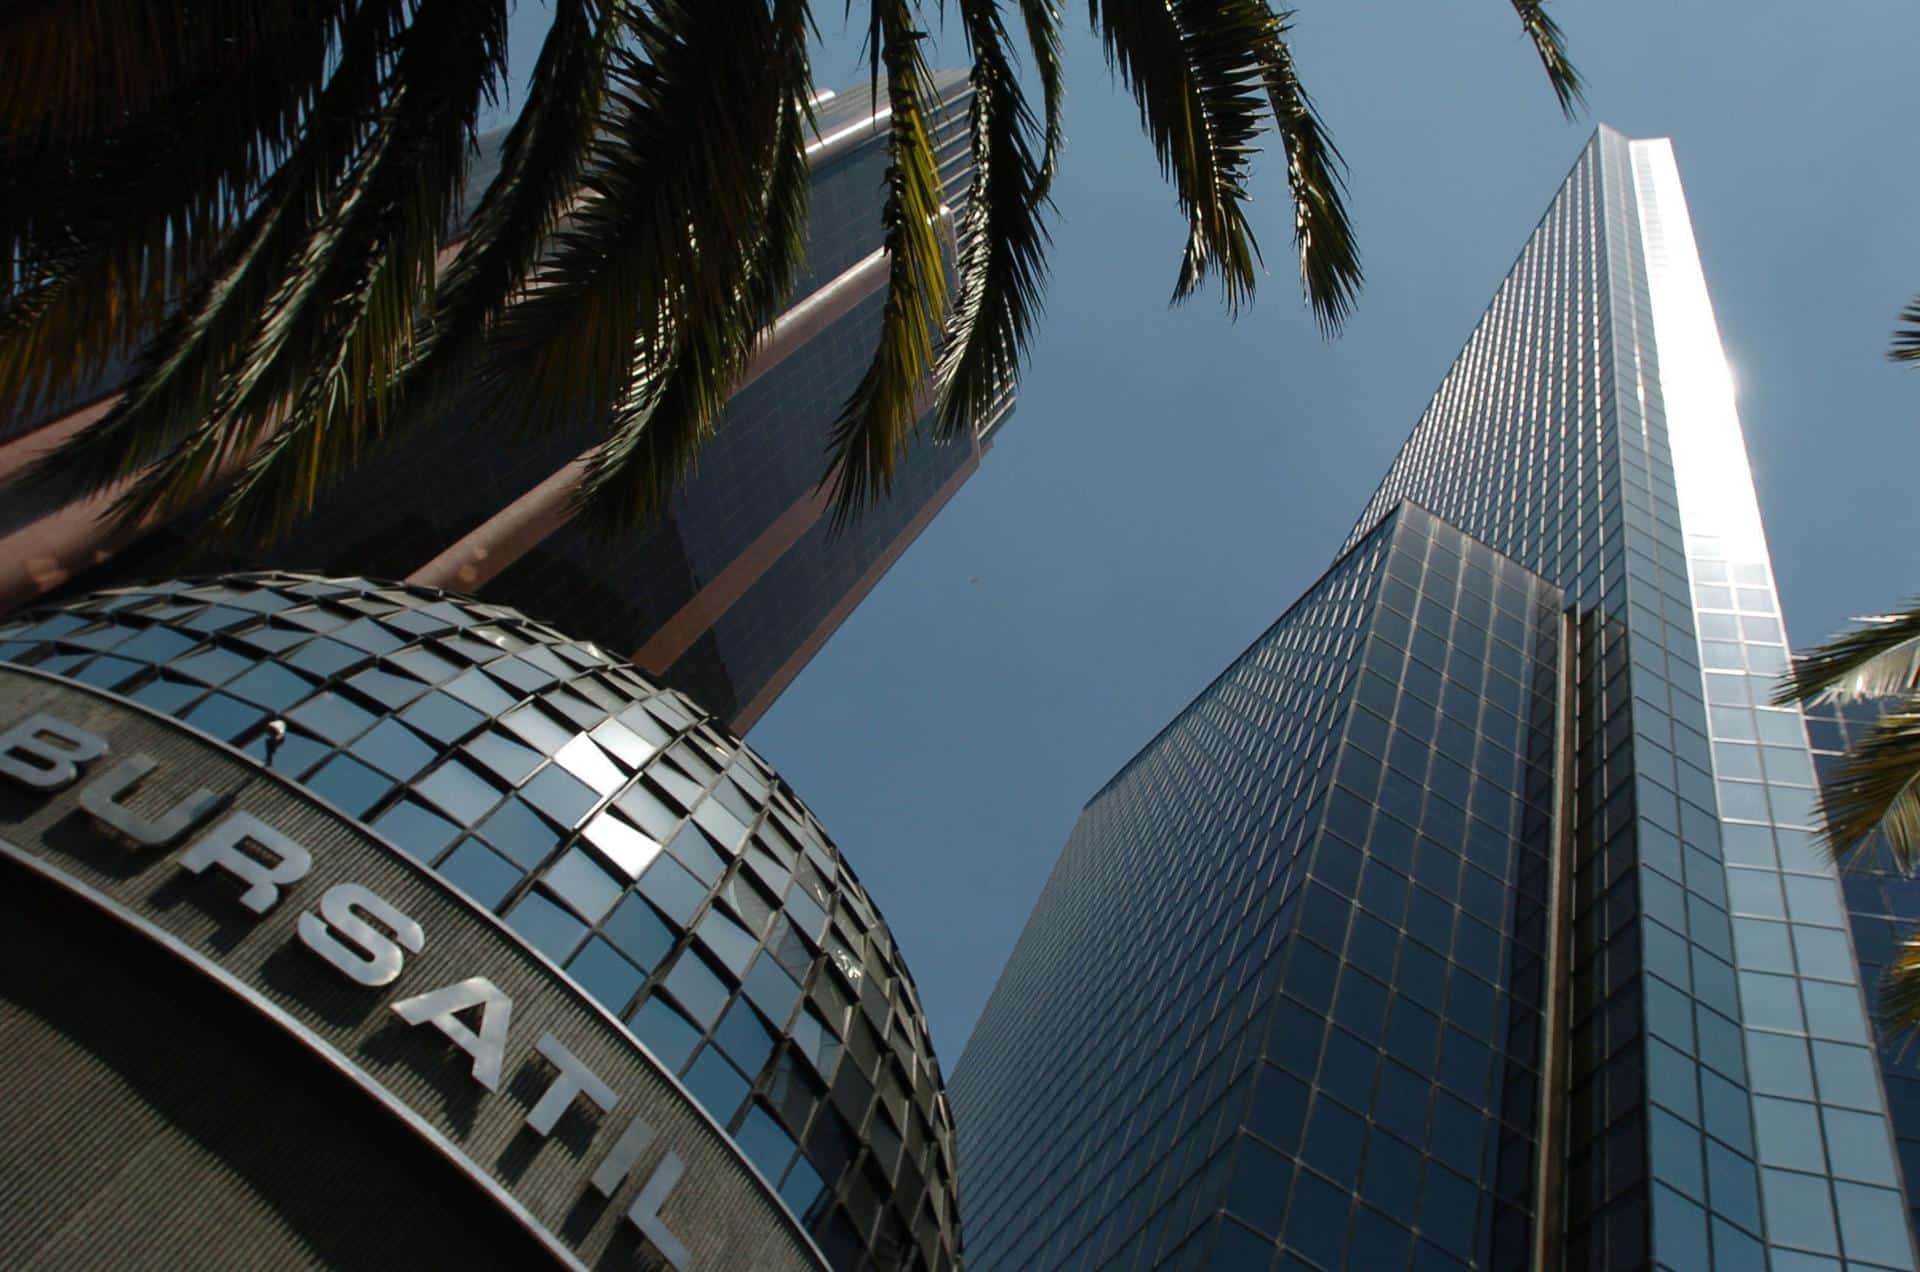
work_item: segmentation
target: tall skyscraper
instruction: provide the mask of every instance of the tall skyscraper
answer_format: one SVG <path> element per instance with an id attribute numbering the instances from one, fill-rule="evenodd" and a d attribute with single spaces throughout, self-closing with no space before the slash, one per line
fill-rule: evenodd
<path id="1" fill-rule="evenodd" d="M 1600 130 L 1586 148 L 1325 576 L 1086 805 L 953 1078 L 968 1256 L 973 1269 L 1357 1267 L 1912 1268 L 1915 1255 L 1839 884 L 1813 847 L 1813 775 L 1801 713 L 1767 705 L 1788 651 L 1739 425 L 1670 144 Z"/>
<path id="2" fill-rule="evenodd" d="M 480 396 L 382 456 L 330 493 L 296 534 L 268 551 L 197 542 L 202 516 L 189 516 L 126 542 L 109 539 L 95 509 L 36 507 L 23 496 L 0 519 L 0 610 L 53 591 L 59 596 L 192 570 L 272 566 L 406 579 L 513 605 L 633 659 L 649 673 L 687 692 L 740 732 L 749 728 L 971 474 L 1012 405 L 1010 395 L 987 429 L 962 443 L 934 444 L 929 419 L 901 459 L 891 494 L 837 534 L 831 531 L 821 490 L 830 428 L 872 356 L 882 313 L 888 260 L 881 248 L 888 107 L 863 86 L 818 103 L 806 271 L 699 459 L 657 526 L 615 550 L 599 551 L 568 520 L 578 458 L 595 442 L 597 420 L 541 441 L 516 444 L 486 426 Z M 972 92 L 964 71 L 942 71 L 935 76 L 940 101 L 935 136 L 950 205 L 963 200 L 971 177 L 965 116 Z M 0 482 L 40 448 L 103 408 L 97 402 L 0 440 Z M 483 161 L 475 175 L 476 194 L 489 174 Z"/>

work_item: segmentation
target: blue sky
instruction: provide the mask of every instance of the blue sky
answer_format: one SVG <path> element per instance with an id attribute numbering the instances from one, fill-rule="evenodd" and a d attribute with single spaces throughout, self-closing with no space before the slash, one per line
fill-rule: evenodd
<path id="1" fill-rule="evenodd" d="M 1740 405 L 1790 632 L 1804 648 L 1855 615 L 1919 590 L 1920 507 L 1913 480 L 1920 377 L 1882 358 L 1898 310 L 1920 287 L 1920 175 L 1910 125 L 1920 114 L 1920 8 L 1905 4 L 1703 4 L 1693 0 L 1563 0 L 1553 6 L 1589 88 L 1589 111 L 1565 123 L 1507 4 L 1492 0 L 1413 4 L 1353 0 L 1299 6 L 1293 42 L 1302 77 L 1345 156 L 1368 282 L 1343 336 L 1323 342 L 1298 299 L 1283 170 L 1270 154 L 1254 182 L 1255 218 L 1271 272 L 1252 312 L 1230 323 L 1213 296 L 1168 309 L 1182 227 L 1129 101 L 1109 78 L 1080 4 L 1067 3 L 1069 106 L 1047 315 L 1013 416 L 981 468 L 757 728 L 751 740 L 817 811 L 881 906 L 915 973 L 943 1061 L 951 1069 L 1083 801 L 1323 570 L 1597 121 L 1636 136 L 1672 136 Z M 857 41 L 837 31 L 841 5 L 821 0 L 821 87 L 864 77 Z M 541 8 L 528 0 L 516 22 L 525 57 Z M 964 50 L 952 31 L 934 61 L 958 63 Z"/>

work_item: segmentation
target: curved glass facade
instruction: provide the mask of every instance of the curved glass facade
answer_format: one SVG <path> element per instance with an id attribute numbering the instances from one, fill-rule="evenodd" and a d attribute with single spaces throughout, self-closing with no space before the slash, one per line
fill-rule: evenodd
<path id="1" fill-rule="evenodd" d="M 0 625 L 0 660 L 91 685 L 160 712 L 256 758 L 362 822 L 490 911 L 616 1014 L 736 1140 L 838 1268 L 950 1268 L 957 1258 L 952 1119 L 914 985 L 872 903 L 819 824 L 764 762 L 680 694 L 656 687 L 626 664 L 507 609 L 428 589 L 270 572 L 110 591 Z"/>

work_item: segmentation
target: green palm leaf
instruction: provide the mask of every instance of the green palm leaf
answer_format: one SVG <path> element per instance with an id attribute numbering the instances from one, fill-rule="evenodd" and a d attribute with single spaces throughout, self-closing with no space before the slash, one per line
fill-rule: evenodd
<path id="1" fill-rule="evenodd" d="M 807 86 L 779 83 L 765 62 L 772 18 L 763 0 L 736 6 L 673 0 L 628 15 L 627 42 L 613 54 L 607 121 L 583 182 L 584 197 L 557 232 L 527 295 L 508 310 L 494 329 L 485 378 L 511 427 L 530 432 L 568 429 L 584 417 L 601 426 L 632 404 L 633 388 L 671 361 L 682 324 L 708 326 L 731 308 L 765 203 L 764 162 L 780 117 L 775 90 L 804 96 Z"/>
<path id="2" fill-rule="evenodd" d="M 958 7 L 974 53 L 970 131 L 974 178 L 959 229 L 958 293 L 940 354 L 936 378 L 941 390 L 937 430 L 942 437 L 969 437 L 985 427 L 1002 390 L 1013 382 L 1038 319 L 1048 237 L 1042 218 L 1050 155 L 1036 161 L 1029 136 L 1035 125 L 1009 58 L 998 6 L 990 0 L 962 0 Z M 1051 27 L 1033 28 L 1048 17 L 1042 6 L 1042 13 L 1029 12 L 1029 39 L 1038 47 L 1057 48 L 1057 33 Z M 1055 124 L 1048 120 L 1048 146 L 1052 145 Z"/>
<path id="3" fill-rule="evenodd" d="M 1265 3 L 1231 0 L 1089 0 L 1108 59 L 1134 97 L 1164 175 L 1170 179 L 1189 232 L 1172 298 L 1177 302 L 1193 293 L 1209 274 L 1219 274 L 1229 312 L 1237 313 L 1252 298 L 1261 257 L 1246 214 L 1248 166 L 1263 119 L 1261 67 L 1270 33 Z"/>
<path id="4" fill-rule="evenodd" d="M 925 38 L 910 0 L 873 0 L 872 22 L 877 38 L 872 54 L 885 68 L 889 106 L 889 158 L 882 220 L 890 263 L 878 344 L 874 357 L 834 425 L 829 445 L 830 465 L 824 479 L 830 488 L 836 526 L 890 489 L 894 465 L 924 407 L 923 399 L 933 362 L 934 341 L 947 305 L 947 283 L 939 239 L 945 199 L 931 136 L 930 112 L 936 99 L 921 45 Z"/>
<path id="5" fill-rule="evenodd" d="M 1920 935 L 1910 930 L 1902 940 L 1884 974 L 1880 989 L 1877 1017 L 1880 1028 L 1890 1032 L 1903 1032 L 1920 1029 Z"/>
<path id="6" fill-rule="evenodd" d="M 476 133 L 478 109 L 505 74 L 507 6 L 473 0 L 423 0 L 406 32 L 394 69 L 397 86 L 371 143 L 357 156 L 350 191 L 315 230 L 243 356 L 221 385 L 214 410 L 117 502 L 120 515 L 129 519 L 169 513 L 191 501 L 223 467 L 245 460 L 247 472 L 228 495 L 215 521 L 224 529 L 271 537 L 287 532 L 310 509 L 318 491 L 358 461 L 384 434 L 395 377 L 411 350 L 418 299 L 432 294 L 436 257 L 453 223 Z"/>
<path id="7" fill-rule="evenodd" d="M 1857 619 L 1862 626 L 1836 637 L 1795 660 L 1775 691 L 1774 701 L 1778 706 L 1794 702 L 1810 703 L 1828 697 L 1846 700 L 1868 700 L 1901 695 L 1920 688 L 1920 602 L 1911 602 L 1904 612 Z"/>
<path id="8" fill-rule="evenodd" d="M 47 146 L 0 162 L 0 253 L 21 265 L 11 279 L 0 279 L 0 399 L 29 410 L 127 356 L 159 326 L 168 304 L 187 294 L 250 211 L 264 181 L 287 154 L 337 43 L 345 0 L 302 8 L 308 18 L 247 58 L 188 77 L 162 102 L 87 143 L 63 149 Z"/>
<path id="9" fill-rule="evenodd" d="M 1558 25 L 1545 11 L 1545 0 L 1512 0 L 1513 6 L 1546 71 L 1563 113 L 1571 119 L 1584 103 L 1583 83 L 1565 54 L 1563 35 Z"/>
<path id="10" fill-rule="evenodd" d="M 1343 196 L 1343 160 L 1327 136 L 1299 80 L 1286 39 L 1287 21 L 1281 15 L 1270 15 L 1270 36 L 1263 46 L 1262 75 L 1287 162 L 1288 181 L 1295 208 L 1295 240 L 1305 295 L 1324 334 L 1335 333 L 1349 314 L 1362 281 L 1358 251 Z"/>
<path id="11" fill-rule="evenodd" d="M 772 124 L 765 139 L 747 138 L 749 169 L 740 179 L 744 191 L 763 192 L 739 242 L 703 235 L 698 248 L 726 260 L 744 258 L 744 267 L 721 305 L 694 305 L 676 327 L 670 351 L 641 366 L 602 443 L 590 455 L 578 498 L 583 525 L 604 542 L 649 524 L 663 510 L 676 482 L 694 463 L 766 328 L 793 286 L 803 256 L 811 173 L 806 144 L 814 123 L 809 101 L 808 18 L 803 0 L 777 0 L 761 33 L 767 44 L 757 60 L 775 73 L 759 76 L 754 95 L 735 106 Z"/>
<path id="12" fill-rule="evenodd" d="M 1041 86 L 1045 127 L 1044 149 L 1039 165 L 1040 180 L 1035 193 L 1036 198 L 1044 199 L 1048 195 L 1057 165 L 1058 154 L 1064 143 L 1064 78 L 1058 10 L 1050 0 L 1019 0 L 1029 49 L 1034 59 L 1035 74 Z"/>
<path id="13" fill-rule="evenodd" d="M 1920 363 L 1920 299 L 1916 299 L 1903 310 L 1900 317 L 1903 325 L 1896 330 L 1888 355 L 1890 360 L 1898 362 L 1911 362 Z"/>
<path id="14" fill-rule="evenodd" d="M 1883 832 L 1894 859 L 1909 874 L 1920 864 L 1920 700 L 1909 694 L 1897 708 L 1884 714 L 1850 749 L 1823 786 L 1819 805 L 1825 821 L 1825 845 L 1835 860 L 1845 860 L 1870 840 L 1875 831 Z"/>
<path id="15" fill-rule="evenodd" d="M 244 0 L 17 0 L 0 9 L 0 47 L 8 51 L 7 73 L 0 78 L 0 153 L 12 159 L 43 146 L 62 150 L 80 146 L 119 129 L 125 120 L 171 99 L 183 84 L 197 77 L 230 73 L 259 51 L 278 42 L 314 17 L 314 6 Z"/>
<path id="16" fill-rule="evenodd" d="M 382 94 L 410 8 L 408 0 L 363 0 L 347 28 L 325 89 L 309 115 L 298 145 L 274 173 L 246 224 L 225 246 L 192 295 L 183 301 L 143 352 L 126 393 L 103 419 L 78 433 L 31 468 L 28 479 L 57 496 L 76 497 L 90 494 L 137 474 L 169 451 L 189 427 L 206 422 L 242 355 L 253 344 L 290 271 L 307 255 L 348 189 L 360 155 L 378 128 Z M 219 448 L 234 456 L 244 453 L 244 446 Z"/>
<path id="17" fill-rule="evenodd" d="M 524 289 L 565 209 L 577 197 L 605 102 L 609 61 L 626 16 L 627 0 L 558 0 L 552 25 L 536 61 L 525 104 L 501 145 L 499 172 L 473 211 L 463 245 L 438 286 L 437 303 L 413 359 L 404 370 L 400 389 L 411 424 L 438 416 L 454 395 L 468 386 L 488 332 Z"/>
<path id="18" fill-rule="evenodd" d="M 527 99 L 463 245 L 435 290 L 481 103 L 501 76 L 503 0 L 18 0 L 0 10 L 9 73 L 0 90 L 0 401 L 24 410 L 111 368 L 147 338 L 117 405 L 34 466 L 29 476 L 57 499 L 119 488 L 123 520 L 166 515 L 239 475 L 218 524 L 268 536 L 286 531 L 325 485 L 479 379 L 514 429 L 601 429 L 581 498 L 592 527 L 613 534 L 651 518 L 693 458 L 795 275 L 806 183 L 799 148 L 809 72 L 791 32 L 810 30 L 807 0 L 558 0 Z M 1015 381 L 1038 321 L 1045 271 L 1047 195 L 1063 140 L 1063 86 L 1056 0 L 1017 0 L 1042 106 L 1036 122 L 1016 73 L 1005 0 L 956 0 L 972 51 L 974 195 L 958 212 L 956 303 L 948 313 L 941 198 L 918 0 L 871 0 L 868 16 L 876 82 L 884 63 L 892 103 L 884 226 L 891 259 L 878 350 L 832 430 L 829 477 L 839 520 L 888 489 L 900 450 L 932 396 L 942 436 L 978 430 Z M 1174 299 L 1218 276 L 1230 313 L 1251 301 L 1261 264 L 1245 188 L 1261 130 L 1271 116 L 1285 151 L 1303 285 L 1318 322 L 1331 332 L 1349 312 L 1362 275 L 1341 188 L 1341 164 L 1296 77 L 1284 20 L 1266 0 L 1090 0 L 1090 19 L 1140 115 L 1187 225 Z M 1565 110 L 1580 88 L 1541 0 L 1513 0 Z"/>

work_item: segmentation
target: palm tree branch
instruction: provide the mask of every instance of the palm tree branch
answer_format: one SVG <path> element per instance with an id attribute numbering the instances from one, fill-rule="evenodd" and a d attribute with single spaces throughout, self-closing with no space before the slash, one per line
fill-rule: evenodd
<path id="1" fill-rule="evenodd" d="M 670 359 L 681 323 L 714 323 L 716 312 L 730 310 L 742 259 L 720 246 L 750 243 L 766 190 L 756 183 L 777 109 L 772 94 L 782 84 L 751 56 L 769 47 L 770 16 L 763 0 L 738 6 L 666 0 L 625 16 L 625 37 L 611 55 L 607 115 L 581 185 L 586 194 L 555 233 L 533 283 L 491 329 L 483 383 L 502 408 L 497 414 L 508 426 L 529 433 L 571 428 L 583 417 L 602 425 L 631 402 L 635 360 L 647 365 Z M 688 250 L 696 226 L 702 243 Z"/>
<path id="2" fill-rule="evenodd" d="M 134 475 L 168 450 L 194 421 L 204 422 L 208 407 L 256 333 L 261 317 L 284 283 L 290 262 L 297 261 L 352 179 L 356 160 L 376 130 L 383 91 L 410 8 L 409 0 L 363 0 L 344 34 L 328 84 L 306 119 L 300 140 L 267 184 L 245 226 L 225 246 L 194 292 L 172 313 L 142 353 L 123 396 L 109 413 L 34 464 L 27 480 L 55 495 L 70 498 L 91 494 Z"/>
<path id="3" fill-rule="evenodd" d="M 397 375 L 412 351 L 419 307 L 434 293 L 436 260 L 458 212 L 482 103 L 492 98 L 506 73 L 507 5 L 470 0 L 426 0 L 418 9 L 395 69 L 395 87 L 379 142 L 362 155 L 354 194 L 310 241 L 304 258 L 277 300 L 239 371 L 223 387 L 211 429 L 250 437 L 273 433 L 219 510 L 221 527 L 270 539 L 286 532 L 310 509 L 318 491 L 346 472 L 387 436 Z M 164 489 L 165 463 L 156 467 L 153 488 Z"/>
<path id="4" fill-rule="evenodd" d="M 1881 1030 L 1891 1034 L 1909 1034 L 1920 1027 L 1920 933 L 1908 929 L 1883 975 L 1876 1014 Z"/>
<path id="5" fill-rule="evenodd" d="M 1190 296 L 1211 272 L 1219 274 L 1229 312 L 1237 313 L 1252 297 L 1260 264 L 1259 249 L 1246 215 L 1248 165 L 1263 116 L 1261 64 L 1268 36 L 1265 4 L 1255 0 L 1090 0 L 1092 17 L 1100 29 L 1108 61 L 1136 99 L 1143 124 L 1188 225 L 1188 236 L 1173 294 L 1175 302 Z"/>
<path id="6" fill-rule="evenodd" d="M 220 384 L 212 410 L 192 428 L 188 441 L 147 470 L 116 503 L 121 516 L 130 520 L 169 514 L 197 496 L 216 471 L 245 458 L 249 474 L 228 496 L 217 519 L 225 526 L 270 536 L 284 531 L 309 510 L 316 491 L 350 467 L 383 432 L 394 375 L 411 347 L 417 298 L 432 295 L 435 262 L 462 193 L 479 111 L 505 72 L 506 5 L 465 0 L 424 0 L 407 30 L 393 72 L 394 86 L 373 142 L 357 156 L 350 188 L 309 236 L 239 361 Z M 311 379 L 331 377 L 350 386 L 344 395 L 308 391 Z M 258 442 L 277 432 L 284 439 L 252 454 Z M 294 466 L 282 479 L 270 471 L 277 465 Z"/>
<path id="7" fill-rule="evenodd" d="M 0 79 L 0 148 L 0 157 L 11 161 L 40 146 L 65 152 L 118 129 L 130 115 L 138 115 L 173 96 L 180 85 L 200 75 L 227 73 L 312 18 L 312 6 L 247 0 L 201 0 L 188 6 L 175 0 L 22 0 L 0 9 L 0 48 L 7 49 L 8 73 Z"/>
<path id="8" fill-rule="evenodd" d="M 1563 113 L 1571 119 L 1584 104 L 1584 89 L 1581 79 L 1565 53 L 1563 33 L 1556 22 L 1545 12 L 1545 0 L 1512 0 L 1513 7 L 1521 20 L 1523 28 L 1535 47 Z"/>
<path id="9" fill-rule="evenodd" d="M 1903 325 L 1896 330 L 1888 355 L 1890 361 L 1920 363 L 1920 297 L 1901 310 L 1900 319 Z"/>
<path id="10" fill-rule="evenodd" d="M 1363 278 L 1351 222 L 1344 201 L 1344 164 L 1299 81 L 1292 55 L 1286 42 L 1287 16 L 1273 13 L 1262 62 L 1262 75 L 1287 161 L 1287 174 L 1295 211 L 1295 237 L 1304 292 L 1324 335 L 1338 331 L 1351 311 Z"/>
<path id="11" fill-rule="evenodd" d="M 1875 831 L 1883 832 L 1894 859 L 1901 869 L 1910 873 L 1920 861 L 1920 699 L 1908 694 L 1897 708 L 1884 714 L 1848 749 L 1822 786 L 1819 806 L 1825 822 L 1825 846 L 1835 861 L 1844 861 L 1870 840 Z"/>
<path id="12" fill-rule="evenodd" d="M 894 465 L 922 410 L 921 401 L 933 363 L 934 339 L 947 303 L 945 265 L 939 244 L 944 195 L 931 135 L 930 116 L 936 97 L 921 46 L 924 37 L 910 0 L 874 0 L 873 13 L 880 35 L 876 54 L 885 66 L 889 107 L 887 193 L 882 215 L 884 242 L 890 261 L 878 343 L 872 360 L 835 422 L 829 444 L 828 484 L 836 526 L 890 489 Z"/>
<path id="13" fill-rule="evenodd" d="M 1014 382 L 1039 315 L 1049 237 L 1042 218 L 1047 161 L 1036 162 L 1029 138 L 1035 125 L 1006 51 L 1006 33 L 993 0 L 961 0 L 959 10 L 973 50 L 973 92 L 969 121 L 974 180 L 961 218 L 958 259 L 958 294 L 949 318 L 935 376 L 940 389 L 937 418 L 940 437 L 968 437 L 985 427 L 1002 392 Z"/>
<path id="14" fill-rule="evenodd" d="M 409 427 L 434 417 L 467 383 L 488 331 L 522 290 L 567 206 L 577 195 L 605 98 L 608 64 L 628 0 L 558 0 L 553 20 L 534 67 L 525 104 L 502 143 L 499 170 L 469 219 L 465 240 L 437 288 L 437 303 L 401 382 Z"/>
<path id="15" fill-rule="evenodd" d="M 1036 201 L 1048 198 L 1056 169 L 1059 152 L 1064 144 L 1064 96 L 1065 88 L 1059 12 L 1052 0 L 1019 0 L 1029 50 L 1034 58 L 1035 73 L 1041 87 L 1045 133 L 1042 155 L 1038 164 L 1040 178 L 1033 193 Z"/>
<path id="16" fill-rule="evenodd" d="M 265 178 L 284 157 L 326 72 L 346 0 L 335 0 L 236 68 L 189 78 L 165 103 L 73 152 L 45 151 L 34 159 L 0 166 L 0 249 L 17 262 L 13 288 L 0 279 L 0 400 L 21 413 L 114 365 L 160 325 L 168 305 L 185 296 L 247 216 Z"/>
<path id="17" fill-rule="evenodd" d="M 696 320 L 679 324 L 668 358 L 635 366 L 633 384 L 600 445 L 591 452 L 578 495 L 579 516 L 589 532 L 605 543 L 653 522 L 664 509 L 678 479 L 691 468 L 752 355 L 763 330 L 791 290 L 803 257 L 811 172 L 806 143 L 813 132 L 806 0 L 775 0 L 769 46 L 758 60 L 775 72 L 763 80 L 778 95 L 771 101 L 764 89 L 740 108 L 769 115 L 773 124 L 746 184 L 765 193 L 748 242 L 730 246 L 703 239 L 702 248 L 747 256 L 746 266 L 723 308 L 695 311 Z"/>
<path id="18" fill-rule="evenodd" d="M 1861 625 L 1796 658 L 1775 691 L 1774 700 L 1778 706 L 1793 702 L 1811 703 L 1828 697 L 1843 700 L 1873 699 L 1906 693 L 1920 686 L 1920 598 L 1914 599 L 1902 612 L 1856 619 Z"/>

